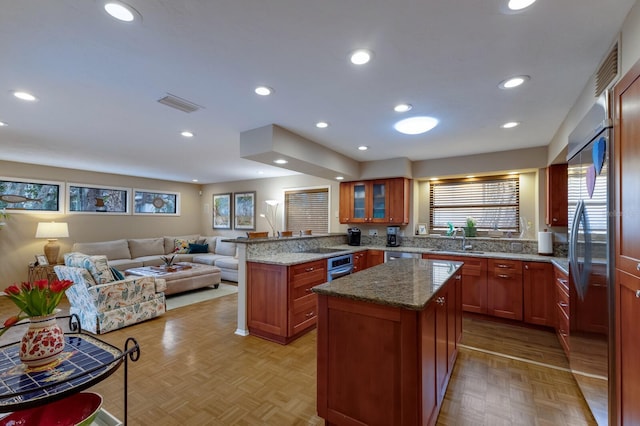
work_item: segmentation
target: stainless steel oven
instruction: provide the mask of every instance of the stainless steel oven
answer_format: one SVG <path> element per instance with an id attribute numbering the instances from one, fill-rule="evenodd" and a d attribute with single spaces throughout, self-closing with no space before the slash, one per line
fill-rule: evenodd
<path id="1" fill-rule="evenodd" d="M 353 254 L 347 254 L 340 256 L 329 258 L 327 262 L 327 281 L 331 281 L 338 278 L 351 274 L 353 270 Z"/>

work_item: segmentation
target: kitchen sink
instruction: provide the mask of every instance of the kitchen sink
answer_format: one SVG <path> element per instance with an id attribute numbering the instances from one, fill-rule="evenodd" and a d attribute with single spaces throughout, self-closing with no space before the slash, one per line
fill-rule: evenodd
<path id="1" fill-rule="evenodd" d="M 325 254 L 326 254 L 349 251 L 346 249 L 338 249 L 322 247 L 318 247 L 320 248 L 313 248 L 307 249 L 302 251 L 302 253 Z"/>

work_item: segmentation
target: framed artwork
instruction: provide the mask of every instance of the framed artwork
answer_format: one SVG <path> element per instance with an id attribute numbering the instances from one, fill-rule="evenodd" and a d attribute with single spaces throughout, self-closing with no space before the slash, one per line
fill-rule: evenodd
<path id="1" fill-rule="evenodd" d="M 426 224 L 418 224 L 418 234 L 421 235 L 426 235 L 427 233 L 427 228 Z"/>
<path id="2" fill-rule="evenodd" d="M 44 254 L 40 254 L 35 256 L 36 260 L 36 265 L 47 265 L 49 264 L 47 259 L 45 255 Z"/>
<path id="3" fill-rule="evenodd" d="M 176 216 L 180 215 L 180 193 L 176 192 L 162 191 L 158 191 L 133 188 L 133 208 L 134 206 L 133 215 L 165 215 Z"/>
<path id="4" fill-rule="evenodd" d="M 231 201 L 231 193 L 224 193 L 222 194 L 213 194 L 212 208 L 212 225 L 213 229 L 231 229 L 232 208 Z"/>
<path id="5" fill-rule="evenodd" d="M 129 199 L 130 191 L 128 188 L 114 187 L 110 187 L 94 185 L 89 186 L 84 184 L 70 183 L 68 185 L 67 197 L 68 213 L 97 214 L 129 214 Z"/>
<path id="6" fill-rule="evenodd" d="M 255 204 L 256 192 L 254 191 L 246 192 L 234 193 L 234 228 L 238 230 L 255 230 Z"/>

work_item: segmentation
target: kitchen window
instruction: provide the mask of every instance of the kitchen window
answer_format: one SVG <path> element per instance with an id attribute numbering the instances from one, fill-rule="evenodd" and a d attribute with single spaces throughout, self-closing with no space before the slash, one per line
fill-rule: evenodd
<path id="1" fill-rule="evenodd" d="M 325 187 L 319 188 L 288 190 L 285 191 L 285 230 L 293 231 L 294 235 L 302 230 L 312 230 L 312 234 L 327 234 L 329 230 L 329 189 Z"/>
<path id="2" fill-rule="evenodd" d="M 430 229 L 437 232 L 446 231 L 451 223 L 456 227 L 465 227 L 467 217 L 473 217 L 477 222 L 476 226 L 478 230 L 487 230 L 498 229 L 503 231 L 516 233 L 520 231 L 519 214 L 519 176 L 507 175 L 509 176 L 495 176 L 476 178 L 455 179 L 430 182 L 430 203 L 429 207 L 430 221 Z"/>

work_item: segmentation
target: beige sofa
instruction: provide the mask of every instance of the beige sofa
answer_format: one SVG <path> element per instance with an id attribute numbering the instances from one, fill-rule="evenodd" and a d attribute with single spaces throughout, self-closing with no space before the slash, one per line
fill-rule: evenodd
<path id="1" fill-rule="evenodd" d="M 189 244 L 208 245 L 206 253 L 177 252 L 175 261 L 185 261 L 210 265 L 218 267 L 221 272 L 221 279 L 238 282 L 238 260 L 236 254 L 236 244 L 232 242 L 226 242 L 226 237 L 214 236 L 187 235 L 185 236 L 169 236 L 139 239 L 123 239 L 99 242 L 75 243 L 71 251 L 92 255 L 103 255 L 107 257 L 109 266 L 122 271 L 132 268 L 144 266 L 157 266 L 163 263 L 161 256 L 171 255 L 177 248 L 181 251 L 188 249 Z"/>

